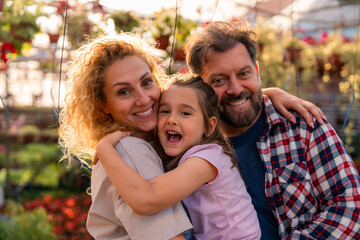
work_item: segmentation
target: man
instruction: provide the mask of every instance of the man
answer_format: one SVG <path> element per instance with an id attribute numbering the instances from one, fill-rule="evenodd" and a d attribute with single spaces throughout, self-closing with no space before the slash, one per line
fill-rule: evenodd
<path id="1" fill-rule="evenodd" d="M 193 72 L 201 76 L 203 80 L 212 86 L 219 98 L 218 103 L 222 121 L 231 143 L 236 153 L 237 160 L 259 218 L 263 239 L 360 239 L 360 179 L 353 162 L 337 134 L 327 122 L 320 124 L 317 120 L 313 120 L 314 127 L 309 127 L 301 116 L 294 112 L 295 123 L 284 118 L 276 111 L 268 97 L 262 96 L 261 83 L 258 66 L 256 60 L 256 46 L 255 33 L 248 29 L 242 29 L 234 24 L 222 22 L 216 22 L 208 25 L 187 44 L 187 62 Z"/>

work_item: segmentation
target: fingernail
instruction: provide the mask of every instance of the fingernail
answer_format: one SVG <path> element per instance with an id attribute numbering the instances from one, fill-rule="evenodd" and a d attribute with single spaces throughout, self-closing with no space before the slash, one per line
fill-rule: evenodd
<path id="1" fill-rule="evenodd" d="M 295 124 L 296 122 L 295 117 L 292 117 L 288 120 L 291 122 Z"/>
<path id="2" fill-rule="evenodd" d="M 314 128 L 314 124 L 312 123 L 309 125 L 313 128 Z"/>
<path id="3" fill-rule="evenodd" d="M 324 116 L 323 114 L 322 119 L 327 121 L 327 119 L 325 115 Z"/>
<path id="4" fill-rule="evenodd" d="M 321 125 L 322 124 L 324 123 L 322 119 L 318 119 L 320 120 L 318 121 Z"/>

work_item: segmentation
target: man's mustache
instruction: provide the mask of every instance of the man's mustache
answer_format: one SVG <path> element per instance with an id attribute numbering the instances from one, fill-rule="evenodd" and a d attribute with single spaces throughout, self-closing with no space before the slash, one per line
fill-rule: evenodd
<path id="1" fill-rule="evenodd" d="M 220 104 L 223 105 L 224 105 L 230 102 L 238 100 L 245 98 L 252 98 L 253 96 L 254 95 L 250 92 L 243 92 L 236 96 L 232 95 L 230 95 L 226 96 L 221 99 Z"/>

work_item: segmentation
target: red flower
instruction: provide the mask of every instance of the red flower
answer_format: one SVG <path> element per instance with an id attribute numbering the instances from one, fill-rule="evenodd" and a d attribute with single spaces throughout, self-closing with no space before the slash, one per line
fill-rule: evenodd
<path id="1" fill-rule="evenodd" d="M 1 46 L 1 51 L 0 49 L 1 55 L 1 60 L 2 60 L 6 63 L 8 60 L 6 56 L 6 52 L 10 51 L 12 53 L 17 53 L 17 51 L 12 43 L 10 43 L 4 42 Z"/>
<path id="2" fill-rule="evenodd" d="M 53 229 L 56 234 L 57 234 L 61 233 L 62 229 L 62 226 L 58 225 L 56 225 L 56 227 L 55 225 Z"/>
<path id="3" fill-rule="evenodd" d="M 75 204 L 75 200 L 71 198 L 67 198 L 69 199 L 66 199 L 65 204 L 67 207 L 73 207 Z"/>
<path id="4" fill-rule="evenodd" d="M 66 222 L 65 224 L 65 228 L 69 231 L 71 231 L 75 229 L 76 225 L 74 222 Z"/>
<path id="5" fill-rule="evenodd" d="M 63 212 L 66 216 L 66 217 L 70 219 L 74 218 L 74 211 L 72 209 L 68 208 L 63 208 Z"/>
<path id="6" fill-rule="evenodd" d="M 57 13 L 61 15 L 63 15 L 64 11 L 65 13 L 66 7 L 66 1 L 64 0 L 59 0 L 59 4 L 57 8 Z M 68 10 L 72 8 L 69 4 L 68 4 L 67 8 Z"/>
<path id="7" fill-rule="evenodd" d="M 323 31 L 321 37 L 321 43 L 324 44 L 325 44 L 328 36 L 326 31 Z"/>
<path id="8" fill-rule="evenodd" d="M 317 45 L 317 40 L 311 36 L 307 36 L 309 37 L 305 37 L 301 39 L 308 44 L 313 46 Z"/>
<path id="9" fill-rule="evenodd" d="M 43 198 L 44 202 L 45 203 L 49 204 L 50 203 L 53 201 L 53 197 L 49 194 L 45 194 Z"/>

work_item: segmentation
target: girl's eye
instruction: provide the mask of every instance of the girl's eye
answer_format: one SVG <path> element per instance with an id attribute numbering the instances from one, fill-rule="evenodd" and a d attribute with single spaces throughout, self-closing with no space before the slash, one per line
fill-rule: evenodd
<path id="1" fill-rule="evenodd" d="M 118 95 L 121 96 L 125 96 L 129 94 L 130 94 L 130 90 L 128 89 L 122 89 L 118 91 Z"/>
<path id="2" fill-rule="evenodd" d="M 186 116 L 191 115 L 189 112 L 184 111 L 184 112 L 181 113 L 181 114 Z"/>
<path id="3" fill-rule="evenodd" d="M 169 113 L 169 110 L 165 109 L 160 109 L 160 111 L 159 112 L 163 114 Z"/>

